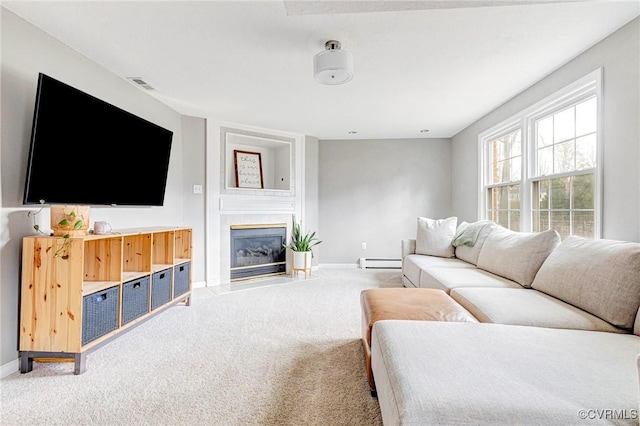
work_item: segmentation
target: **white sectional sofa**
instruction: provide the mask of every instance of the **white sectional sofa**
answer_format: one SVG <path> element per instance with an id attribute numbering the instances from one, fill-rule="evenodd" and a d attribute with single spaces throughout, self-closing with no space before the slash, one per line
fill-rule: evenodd
<path id="1" fill-rule="evenodd" d="M 481 322 L 463 323 L 388 320 L 375 323 L 371 336 L 372 368 L 385 425 L 480 424 L 638 424 L 639 406 L 638 355 L 640 351 L 640 243 L 567 237 L 562 243 L 555 230 L 534 234 L 509 231 L 496 224 L 475 223 L 471 239 L 449 251 L 435 250 L 440 256 L 415 252 L 426 249 L 423 241 L 403 240 L 403 282 L 406 287 L 441 288 Z M 463 232 L 464 223 L 458 230 L 456 242 Z"/>

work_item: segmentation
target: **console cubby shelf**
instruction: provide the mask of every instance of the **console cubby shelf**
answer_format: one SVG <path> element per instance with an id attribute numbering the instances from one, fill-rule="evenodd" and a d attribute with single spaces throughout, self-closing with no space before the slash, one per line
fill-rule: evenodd
<path id="1" fill-rule="evenodd" d="M 192 228 L 163 227 L 116 230 L 107 235 L 88 235 L 66 239 L 52 236 L 33 236 L 23 238 L 20 325 L 20 368 L 23 373 L 31 371 L 34 358 L 75 358 L 74 374 L 81 374 L 86 368 L 86 353 L 165 308 L 179 302 L 189 305 L 191 290 L 191 254 Z"/>

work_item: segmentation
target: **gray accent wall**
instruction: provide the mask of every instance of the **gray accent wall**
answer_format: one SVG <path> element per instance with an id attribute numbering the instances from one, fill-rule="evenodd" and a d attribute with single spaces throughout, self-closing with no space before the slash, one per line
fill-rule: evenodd
<path id="1" fill-rule="evenodd" d="M 206 234 L 205 227 L 205 200 L 207 189 L 205 183 L 205 170 L 206 120 L 202 118 L 182 116 L 183 179 L 183 200 L 184 216 L 183 225 L 192 227 L 192 263 L 191 270 L 193 285 L 204 285 L 205 279 L 205 238 Z M 201 185 L 203 189 L 202 193 L 197 194 L 193 193 L 193 185 Z"/>
<path id="2" fill-rule="evenodd" d="M 317 236 L 322 236 L 322 231 L 319 227 L 318 207 L 319 199 L 319 169 L 318 165 L 319 145 L 319 141 L 316 137 L 305 136 L 304 147 L 304 188 L 303 209 L 304 225 L 306 230 L 317 232 Z M 313 266 L 318 265 L 321 254 L 324 244 L 322 243 L 313 248 L 314 256 L 312 263 Z"/>
<path id="3" fill-rule="evenodd" d="M 479 167 L 478 134 L 505 120 L 600 67 L 603 67 L 603 111 L 604 151 L 603 202 L 604 206 L 602 238 L 640 241 L 640 19 L 636 18 L 625 26 L 524 91 L 457 134 L 452 139 L 452 206 L 460 220 L 472 221 L 478 219 Z"/>
<path id="4" fill-rule="evenodd" d="M 417 139 L 368 140 L 320 140 L 319 147 L 319 219 L 322 252 L 319 264 L 331 264 L 356 265 L 360 258 L 400 258 L 400 239 L 416 237 L 417 217 L 443 218 L 451 215 L 450 139 Z M 366 251 L 361 248 L 361 242 L 367 242 Z"/>

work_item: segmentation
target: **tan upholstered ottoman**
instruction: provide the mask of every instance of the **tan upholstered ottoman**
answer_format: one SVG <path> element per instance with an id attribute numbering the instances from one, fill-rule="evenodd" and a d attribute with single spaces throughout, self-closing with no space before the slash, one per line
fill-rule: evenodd
<path id="1" fill-rule="evenodd" d="M 372 394 L 375 394 L 375 387 L 373 375 L 371 369 L 371 331 L 375 322 L 381 320 L 411 320 L 465 322 L 479 322 L 472 315 L 442 290 L 437 289 L 407 288 L 379 288 L 377 289 L 369 289 L 361 291 L 362 325 L 362 337 L 365 359 L 365 363 L 369 384 Z"/>

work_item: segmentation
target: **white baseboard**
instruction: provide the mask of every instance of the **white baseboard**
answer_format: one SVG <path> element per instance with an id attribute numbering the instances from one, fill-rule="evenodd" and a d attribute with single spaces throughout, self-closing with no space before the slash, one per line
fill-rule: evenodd
<path id="1" fill-rule="evenodd" d="M 358 264 L 356 263 L 342 264 L 333 263 L 330 263 L 326 264 L 320 264 L 319 267 L 325 269 L 343 269 L 358 268 Z"/>
<path id="2" fill-rule="evenodd" d="M 0 367 L 0 379 L 2 379 L 18 371 L 19 369 L 19 358 L 14 360 L 1 366 Z"/>
<path id="3" fill-rule="evenodd" d="M 197 282 L 193 282 L 192 284 L 192 288 L 200 288 L 205 287 L 207 286 L 205 281 L 201 281 Z"/>
<path id="4" fill-rule="evenodd" d="M 402 259 L 384 258 L 360 258 L 359 263 L 359 267 L 363 269 L 402 269 Z"/>

